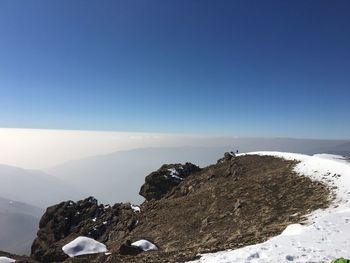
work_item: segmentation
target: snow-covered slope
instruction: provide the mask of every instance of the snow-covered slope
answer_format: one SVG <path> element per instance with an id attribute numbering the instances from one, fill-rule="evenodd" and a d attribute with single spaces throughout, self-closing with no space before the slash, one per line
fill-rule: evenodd
<path id="1" fill-rule="evenodd" d="M 270 155 L 280 157 L 289 160 L 295 160 L 299 161 L 295 168 L 295 172 L 309 177 L 315 180 L 321 181 L 330 186 L 335 195 L 335 200 L 328 209 L 316 211 L 309 215 L 309 220 L 304 224 L 295 224 L 288 226 L 282 234 L 271 239 L 266 242 L 229 251 L 225 251 L 203 255 L 201 259 L 192 262 L 203 263 L 226 263 L 233 262 L 256 263 L 279 262 L 331 262 L 332 259 L 342 257 L 350 259 L 350 162 L 340 156 L 325 154 L 319 154 L 311 156 L 299 154 L 276 152 L 255 152 L 248 154 Z"/>

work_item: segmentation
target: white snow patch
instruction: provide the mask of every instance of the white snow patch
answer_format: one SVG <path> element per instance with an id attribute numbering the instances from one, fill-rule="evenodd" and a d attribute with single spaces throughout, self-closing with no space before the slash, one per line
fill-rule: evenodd
<path id="1" fill-rule="evenodd" d="M 296 262 L 300 263 L 313 262 L 331 262 L 333 259 L 342 257 L 350 259 L 350 164 L 347 160 L 340 156 L 325 154 L 317 154 L 312 156 L 300 154 L 277 152 L 255 152 L 250 154 L 266 155 L 280 157 L 289 160 L 296 160 L 300 162 L 296 165 L 295 170 L 298 174 L 307 176 L 316 181 L 321 181 L 329 186 L 335 191 L 336 199 L 330 207 L 324 210 L 318 210 L 309 215 L 308 219 L 309 223 L 307 226 L 296 224 L 289 225 L 279 236 L 274 237 L 263 243 L 244 247 L 239 249 L 207 254 L 203 255 L 201 259 L 191 262 L 204 263 L 226 263 L 233 262 L 241 263 Z"/>
<path id="2" fill-rule="evenodd" d="M 132 243 L 131 245 L 134 246 L 141 248 L 143 251 L 158 250 L 158 247 L 154 244 L 147 240 L 142 239 Z"/>
<path id="3" fill-rule="evenodd" d="M 69 243 L 62 247 L 63 252 L 69 256 L 71 257 L 88 254 L 102 253 L 107 252 L 107 249 L 105 245 L 93 239 L 87 237 L 81 236 L 80 236 L 75 239 Z"/>
<path id="4" fill-rule="evenodd" d="M 135 212 L 141 212 L 141 211 L 140 207 L 135 205 L 131 205 L 131 209 Z"/>
<path id="5" fill-rule="evenodd" d="M 10 263 L 15 262 L 15 260 L 11 258 L 3 256 L 1 256 L 0 259 L 0 263 Z"/>
<path id="6" fill-rule="evenodd" d="M 170 172 L 170 176 L 173 178 L 175 178 L 179 180 L 183 180 L 183 178 L 179 177 L 178 174 L 179 174 L 177 170 L 175 168 L 171 168 L 167 170 Z"/>

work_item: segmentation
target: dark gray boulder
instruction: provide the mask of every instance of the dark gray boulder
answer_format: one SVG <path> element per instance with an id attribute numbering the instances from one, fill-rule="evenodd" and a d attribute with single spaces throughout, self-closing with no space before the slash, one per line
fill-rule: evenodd
<path id="1" fill-rule="evenodd" d="M 142 196 L 147 200 L 158 200 L 165 196 L 168 193 L 175 187 L 181 183 L 184 179 L 190 175 L 200 171 L 201 169 L 197 166 L 191 163 L 187 163 L 183 164 L 166 164 L 162 166 L 158 170 L 151 173 L 145 178 L 145 182 L 142 186 L 139 193 Z"/>

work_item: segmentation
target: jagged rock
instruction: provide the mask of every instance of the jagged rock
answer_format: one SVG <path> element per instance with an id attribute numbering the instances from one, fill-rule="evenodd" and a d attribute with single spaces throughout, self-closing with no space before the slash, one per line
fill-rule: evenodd
<path id="1" fill-rule="evenodd" d="M 139 194 L 147 200 L 153 200 L 151 199 L 159 200 L 172 190 L 176 186 L 180 184 L 185 178 L 192 174 L 201 170 L 199 167 L 191 163 L 187 163 L 183 165 L 181 164 L 170 164 L 164 165 L 156 171 L 148 175 L 145 179 L 145 184 L 141 188 Z"/>
<path id="2" fill-rule="evenodd" d="M 217 164 L 222 163 L 224 162 L 233 160 L 236 156 L 234 152 L 230 151 L 232 152 L 226 152 L 224 153 L 224 157 L 218 160 L 217 163 Z"/>
<path id="3" fill-rule="evenodd" d="M 32 245 L 32 250 L 31 257 L 42 262 L 64 261 L 67 257 L 62 250 L 62 246 L 71 241 L 78 236 L 85 236 L 90 237 L 102 243 L 108 242 L 112 238 L 117 237 L 121 239 L 129 233 L 134 226 L 129 224 L 135 224 L 136 219 L 130 204 L 116 204 L 112 207 L 101 204 L 99 206 L 96 198 L 90 197 L 75 203 L 72 201 L 63 202 L 57 205 L 49 207 L 41 219 L 39 225 L 39 229 L 37 236 Z"/>
<path id="4" fill-rule="evenodd" d="M 136 255 L 143 252 L 144 251 L 140 248 L 131 244 L 132 242 L 129 240 L 128 240 L 123 244 L 121 245 L 119 249 L 119 253 L 122 255 Z"/>

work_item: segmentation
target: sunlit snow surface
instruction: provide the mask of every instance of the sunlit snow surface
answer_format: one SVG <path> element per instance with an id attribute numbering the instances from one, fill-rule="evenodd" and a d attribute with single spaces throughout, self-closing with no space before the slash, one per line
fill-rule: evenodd
<path id="1" fill-rule="evenodd" d="M 0 263 L 10 263 L 15 262 L 15 260 L 10 258 L 1 256 L 0 259 Z"/>
<path id="2" fill-rule="evenodd" d="M 131 245 L 134 246 L 138 247 L 144 251 L 157 250 L 158 250 L 157 246 L 155 245 L 151 242 L 147 240 L 142 239 L 132 243 Z"/>
<path id="3" fill-rule="evenodd" d="M 141 212 L 141 211 L 140 207 L 135 205 L 131 205 L 131 210 L 132 208 L 133 212 Z"/>
<path id="4" fill-rule="evenodd" d="M 281 157 L 288 160 L 296 160 L 301 162 L 295 166 L 295 171 L 300 174 L 307 176 L 315 180 L 322 181 L 331 187 L 336 195 L 336 199 L 328 209 L 322 210 L 318 210 L 309 215 L 309 224 L 305 225 L 295 224 L 288 226 L 282 234 L 260 244 L 244 247 L 239 249 L 208 254 L 203 255 L 199 260 L 191 262 L 202 263 L 223 263 L 234 262 L 250 263 L 285 262 L 301 262 L 305 263 L 318 262 L 325 262 L 330 263 L 332 259 L 342 257 L 350 259 L 350 163 L 340 156 L 325 154 L 319 154 L 311 156 L 299 154 L 276 152 L 255 152 L 250 154 L 255 154 Z"/>
<path id="5" fill-rule="evenodd" d="M 107 252 L 107 249 L 105 245 L 91 238 L 86 237 L 82 236 L 80 236 L 75 239 L 69 243 L 62 247 L 62 249 L 64 253 L 71 257 L 73 257 L 81 255 L 98 253 Z"/>

